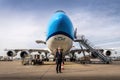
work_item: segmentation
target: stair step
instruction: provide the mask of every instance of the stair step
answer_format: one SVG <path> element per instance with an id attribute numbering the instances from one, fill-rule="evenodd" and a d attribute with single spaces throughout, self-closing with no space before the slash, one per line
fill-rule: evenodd
<path id="1" fill-rule="evenodd" d="M 98 56 L 98 57 L 101 61 L 105 63 L 109 63 L 111 61 L 108 57 L 104 55 L 93 47 L 94 46 L 91 46 L 88 40 L 88 39 L 83 38 L 85 39 L 80 38 L 82 39 L 76 39 L 73 41 L 78 42 L 80 43 L 78 44 L 82 44 L 85 48 L 91 50 L 89 51 L 93 52 L 94 55 Z"/>

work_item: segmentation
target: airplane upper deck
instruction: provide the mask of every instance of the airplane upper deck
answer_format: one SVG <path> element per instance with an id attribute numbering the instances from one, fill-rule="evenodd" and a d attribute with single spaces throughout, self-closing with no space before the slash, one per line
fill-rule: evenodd
<path id="1" fill-rule="evenodd" d="M 67 15 L 66 15 L 64 11 L 60 10 L 59 10 L 55 12 L 49 21 L 47 31 L 47 39 L 45 40 L 47 40 L 51 37 L 57 34 L 62 34 L 72 39 L 73 41 L 74 37 L 74 29 L 71 21 Z"/>
<path id="2" fill-rule="evenodd" d="M 61 12 L 63 13 L 66 14 L 65 11 L 61 10 L 58 10 L 54 13 Z"/>

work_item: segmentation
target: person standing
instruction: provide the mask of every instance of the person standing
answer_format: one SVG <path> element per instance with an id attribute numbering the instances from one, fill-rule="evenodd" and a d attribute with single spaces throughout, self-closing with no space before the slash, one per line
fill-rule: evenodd
<path id="1" fill-rule="evenodd" d="M 55 59 L 56 57 L 56 70 L 57 74 L 58 72 L 62 73 L 61 70 L 62 57 L 62 53 L 61 48 L 58 48 L 56 52 Z"/>

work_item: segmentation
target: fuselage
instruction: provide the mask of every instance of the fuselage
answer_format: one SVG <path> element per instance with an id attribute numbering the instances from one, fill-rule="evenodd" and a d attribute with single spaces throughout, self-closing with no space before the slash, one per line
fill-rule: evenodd
<path id="1" fill-rule="evenodd" d="M 73 44 L 74 34 L 74 29 L 72 24 L 70 20 L 66 14 L 64 14 L 66 13 L 62 11 L 59 11 L 55 12 L 55 13 L 50 20 L 48 26 L 47 31 L 47 35 L 46 42 L 47 46 L 50 50 L 52 52 L 59 47 L 63 49 L 63 53 L 66 54 L 66 52 L 68 52 L 71 48 Z"/>

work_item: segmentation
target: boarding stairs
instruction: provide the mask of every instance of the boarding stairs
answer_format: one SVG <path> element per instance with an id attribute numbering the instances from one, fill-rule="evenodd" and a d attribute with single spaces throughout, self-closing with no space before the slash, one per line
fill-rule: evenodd
<path id="1" fill-rule="evenodd" d="M 78 44 L 83 46 L 90 51 L 93 55 L 98 57 L 103 63 L 109 64 L 111 61 L 111 59 L 103 54 L 97 49 L 96 48 L 96 47 L 92 45 L 88 39 L 86 39 L 84 35 L 80 36 L 76 36 L 78 37 L 73 41 L 80 43 Z"/>

